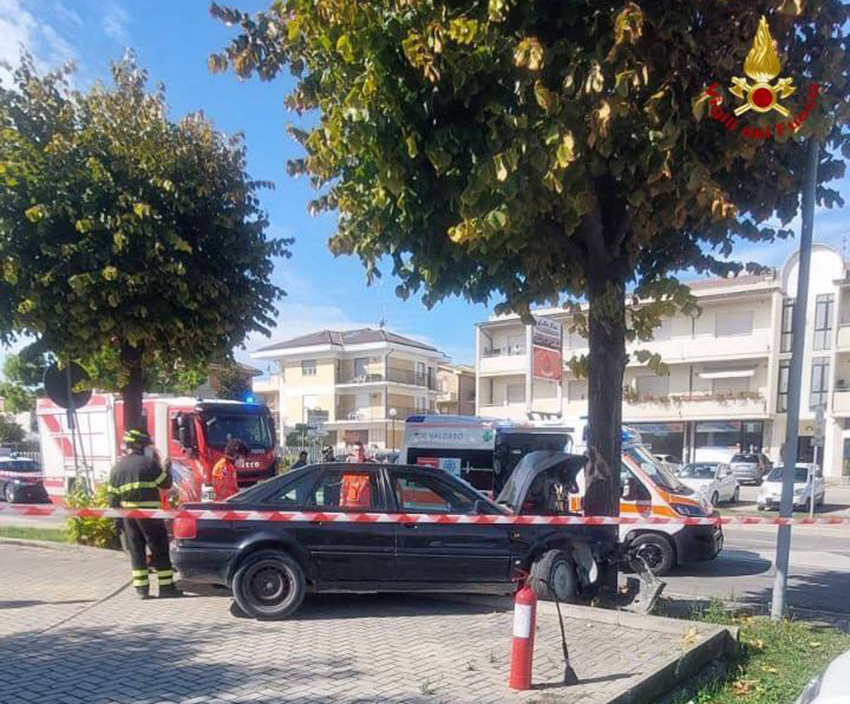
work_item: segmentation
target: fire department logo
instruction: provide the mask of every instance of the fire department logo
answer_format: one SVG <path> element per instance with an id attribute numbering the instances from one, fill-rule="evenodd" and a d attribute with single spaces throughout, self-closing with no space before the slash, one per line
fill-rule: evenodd
<path id="1" fill-rule="evenodd" d="M 768 25 L 766 18 L 762 15 L 754 40 L 753 45 L 746 58 L 744 65 L 744 72 L 754 83 L 749 83 L 746 78 L 733 77 L 730 92 L 746 103 L 734 109 L 734 115 L 739 116 L 751 110 L 761 113 L 765 113 L 774 110 L 787 118 L 791 112 L 778 102 L 792 95 L 796 89 L 792 84 L 792 78 L 781 78 L 774 85 L 773 80 L 780 74 L 780 63 Z"/>

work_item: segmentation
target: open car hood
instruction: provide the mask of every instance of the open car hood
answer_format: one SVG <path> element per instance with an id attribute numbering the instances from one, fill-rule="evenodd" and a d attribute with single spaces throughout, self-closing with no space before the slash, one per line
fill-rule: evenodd
<path id="1" fill-rule="evenodd" d="M 548 515 L 554 514 L 553 493 L 557 490 L 562 490 L 566 499 L 569 493 L 577 493 L 576 477 L 588 461 L 586 456 L 550 450 L 536 450 L 525 455 L 515 468 L 507 483 L 497 498 L 497 502 L 516 513 L 522 513 L 526 504 L 532 505 L 533 512 Z"/>

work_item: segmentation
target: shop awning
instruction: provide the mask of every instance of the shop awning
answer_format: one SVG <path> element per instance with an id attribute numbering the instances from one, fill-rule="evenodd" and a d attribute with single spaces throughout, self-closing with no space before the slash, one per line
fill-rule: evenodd
<path id="1" fill-rule="evenodd" d="M 755 374 L 755 369 L 737 369 L 735 370 L 715 370 L 699 372 L 698 376 L 703 379 L 720 379 L 753 377 Z"/>

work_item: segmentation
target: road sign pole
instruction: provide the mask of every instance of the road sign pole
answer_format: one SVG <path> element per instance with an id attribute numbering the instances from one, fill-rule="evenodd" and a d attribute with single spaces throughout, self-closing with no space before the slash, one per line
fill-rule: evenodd
<path id="1" fill-rule="evenodd" d="M 791 518 L 793 511 L 793 497 L 794 475 L 797 456 L 802 373 L 813 227 L 815 192 L 819 154 L 819 143 L 814 137 L 810 137 L 809 148 L 809 161 L 803 193 L 802 221 L 796 295 L 792 323 L 792 354 L 788 382 L 786 438 L 784 448 L 780 516 Z M 775 575 L 771 608 L 771 620 L 781 620 L 786 611 L 786 598 L 791 536 L 791 525 L 780 525 L 778 529 L 775 565 Z"/>

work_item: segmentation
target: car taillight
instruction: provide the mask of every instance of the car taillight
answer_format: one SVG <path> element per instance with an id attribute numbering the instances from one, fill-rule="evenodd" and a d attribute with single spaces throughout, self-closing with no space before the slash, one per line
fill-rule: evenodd
<path id="1" fill-rule="evenodd" d="M 195 539 L 197 535 L 197 520 L 192 517 L 187 518 L 175 518 L 173 525 L 173 530 L 174 538 L 184 540 Z"/>

